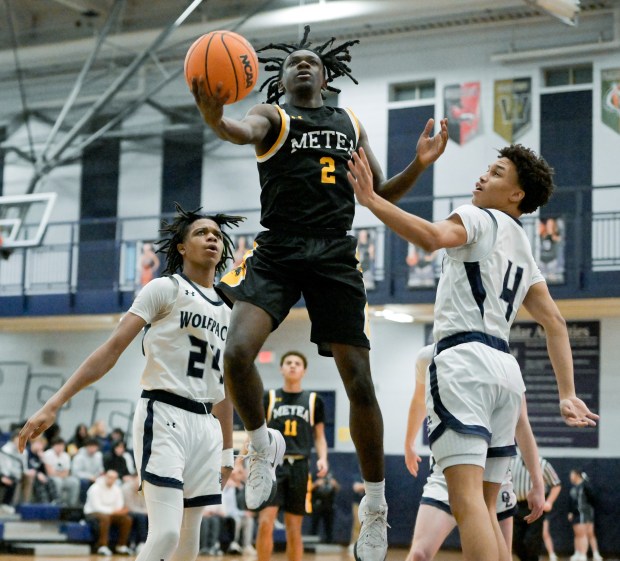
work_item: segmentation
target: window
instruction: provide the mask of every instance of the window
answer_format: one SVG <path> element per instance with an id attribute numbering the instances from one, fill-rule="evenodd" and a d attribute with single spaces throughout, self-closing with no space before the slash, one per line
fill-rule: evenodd
<path id="1" fill-rule="evenodd" d="M 398 84 L 394 84 L 390 86 L 390 91 L 389 100 L 393 102 L 417 100 L 435 98 L 435 82 L 431 80 L 428 81 L 413 82 Z"/>
<path id="2" fill-rule="evenodd" d="M 546 87 L 555 87 L 582 84 L 588 84 L 592 83 L 592 66 L 588 64 L 589 65 L 569 66 L 544 69 L 544 82 Z"/>

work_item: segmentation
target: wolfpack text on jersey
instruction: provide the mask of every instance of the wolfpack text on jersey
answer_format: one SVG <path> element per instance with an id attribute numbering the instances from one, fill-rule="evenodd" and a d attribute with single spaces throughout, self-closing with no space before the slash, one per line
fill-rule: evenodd
<path id="1" fill-rule="evenodd" d="M 224 398 L 223 370 L 223 353 L 230 317 L 230 310 L 217 295 L 214 289 L 208 289 L 194 284 L 182 274 L 176 274 L 171 277 L 156 279 L 147 285 L 136 299 L 130 311 L 148 322 L 143 342 L 146 364 L 141 380 L 141 386 L 146 390 L 161 389 L 197 401 L 217 403 Z"/>

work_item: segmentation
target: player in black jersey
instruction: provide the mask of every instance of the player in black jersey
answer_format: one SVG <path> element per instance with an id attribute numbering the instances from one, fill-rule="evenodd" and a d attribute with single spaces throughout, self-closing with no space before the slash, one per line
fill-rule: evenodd
<path id="1" fill-rule="evenodd" d="M 334 39 L 312 49 L 307 25 L 301 43 L 270 45 L 265 48 L 284 52 L 286 56 L 263 58 L 267 70 L 278 70 L 263 86 L 268 85 L 268 103 L 255 105 L 241 121 L 225 117 L 223 108 L 230 95 L 219 83 L 212 95 L 208 93 L 203 79 L 195 79 L 192 85 L 195 101 L 205 121 L 220 138 L 236 144 L 251 144 L 255 147 L 261 184 L 261 224 L 268 230 L 259 234 L 253 251 L 248 253 L 243 264 L 224 277 L 217 287 L 225 299 L 234 304 L 224 361 L 227 390 L 249 434 L 254 459 L 250 462 L 245 500 L 262 505 L 270 496 L 269 466 L 276 451 L 268 433 L 261 401 L 263 386 L 254 361 L 266 338 L 284 319 L 303 294 L 312 324 L 311 340 L 318 345 L 320 354 L 334 357 L 350 402 L 350 427 L 367 493 L 360 507 L 361 532 L 354 552 L 359 561 L 384 561 L 387 549 L 387 507 L 384 496 L 383 424 L 372 381 L 369 360 L 365 290 L 355 254 L 357 240 L 346 233 L 351 229 L 355 207 L 353 191 L 347 180 L 347 164 L 353 151 L 363 147 L 371 163 L 376 193 L 395 202 L 411 188 L 421 173 L 443 153 L 447 142 L 447 120 L 441 120 L 440 132 L 431 137 L 435 121 L 429 120 L 417 143 L 415 159 L 400 173 L 386 180 L 370 148 L 366 131 L 350 110 L 324 106 L 322 90 L 339 91 L 328 84 L 335 78 L 346 75 L 353 79 L 347 64 L 351 59 L 348 48 L 358 41 L 350 41 L 333 48 Z M 282 95 L 287 103 L 275 105 Z"/>
<path id="2" fill-rule="evenodd" d="M 299 351 L 289 351 L 282 356 L 280 363 L 281 373 L 284 379 L 282 389 L 272 389 L 264 394 L 264 408 L 269 428 L 275 428 L 282 433 L 286 442 L 286 453 L 283 464 L 276 470 L 277 482 L 277 492 L 273 502 L 260 511 L 256 547 L 259 561 L 269 561 L 273 548 L 273 533 L 274 525 L 279 509 L 283 509 L 287 541 L 286 549 L 288 561 L 301 561 L 303 553 L 302 530 L 303 516 L 310 511 L 309 475 L 309 461 L 313 445 L 317 456 L 316 468 L 318 476 L 324 476 L 328 471 L 327 446 L 324 429 L 325 414 L 323 401 L 316 393 L 302 389 L 302 381 L 307 371 L 307 358 Z"/>

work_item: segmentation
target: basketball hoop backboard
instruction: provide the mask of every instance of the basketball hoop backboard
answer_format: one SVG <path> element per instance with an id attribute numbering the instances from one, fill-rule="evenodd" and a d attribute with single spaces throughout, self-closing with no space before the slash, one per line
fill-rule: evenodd
<path id="1" fill-rule="evenodd" d="M 0 249 L 7 250 L 24 247 L 32 247 L 40 245 L 44 236 L 56 198 L 56 193 L 43 193 L 39 194 L 0 196 Z"/>

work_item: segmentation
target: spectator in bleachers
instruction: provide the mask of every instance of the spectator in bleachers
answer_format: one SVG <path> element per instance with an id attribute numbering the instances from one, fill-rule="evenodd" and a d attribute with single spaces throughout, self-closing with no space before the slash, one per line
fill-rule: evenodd
<path id="1" fill-rule="evenodd" d="M 148 532 L 148 519 L 145 499 L 143 494 L 139 491 L 140 483 L 138 475 L 131 475 L 122 485 L 122 490 L 126 507 L 128 508 L 128 513 L 131 517 L 133 521 L 130 543 L 138 554 L 146 541 Z"/>
<path id="2" fill-rule="evenodd" d="M 225 512 L 222 505 L 209 505 L 204 507 L 200 530 L 200 553 L 208 555 L 224 555 L 221 548 L 220 535 L 225 516 Z"/>
<path id="3" fill-rule="evenodd" d="M 227 518 L 231 518 L 234 522 L 234 535 L 230 544 L 227 549 L 227 553 L 234 553 L 255 554 L 256 552 L 252 544 L 255 524 L 255 518 L 254 513 L 245 508 L 244 489 L 245 488 L 244 481 L 246 476 L 245 469 L 242 464 L 237 464 L 231 473 L 222 493 L 222 505 Z"/>
<path id="4" fill-rule="evenodd" d="M 84 441 L 83 445 L 73 457 L 71 465 L 71 474 L 80 479 L 80 501 L 83 505 L 86 499 L 86 494 L 88 489 L 95 481 L 100 476 L 104 473 L 103 456 L 101 452 L 98 440 L 90 437 Z"/>
<path id="5" fill-rule="evenodd" d="M 51 443 L 55 439 L 61 437 L 61 428 L 57 423 L 53 423 L 51 426 L 44 431 L 43 435 L 47 443 Z"/>
<path id="6" fill-rule="evenodd" d="M 11 434 L 10 440 L 5 443 L 1 449 L 2 452 L 0 460 L 4 464 L 2 470 L 3 475 L 10 478 L 16 483 L 11 494 L 11 503 L 14 504 L 18 499 L 21 503 L 30 501 L 35 471 L 28 467 L 28 455 L 26 451 L 20 453 L 18 448 L 19 434 L 19 430 L 15 429 Z M 15 493 L 21 490 L 21 494 Z"/>
<path id="7" fill-rule="evenodd" d="M 125 442 L 121 440 L 113 443 L 110 451 L 104 454 L 103 458 L 104 470 L 113 470 L 117 472 L 120 478 L 124 481 L 130 476 L 136 473 L 135 465 L 132 457 L 130 453 L 126 451 Z"/>
<path id="8" fill-rule="evenodd" d="M 69 441 L 67 445 L 67 451 L 72 458 L 78 451 L 78 450 L 84 446 L 86 441 L 89 437 L 88 431 L 88 427 L 83 423 L 79 423 L 76 428 L 73 437 Z"/>
<path id="9" fill-rule="evenodd" d="M 28 468 L 34 470 L 35 474 L 33 485 L 33 502 L 38 503 L 56 503 L 58 500 L 58 493 L 55 485 L 47 475 L 43 458 L 46 442 L 42 436 L 31 441 L 27 450 L 28 456 Z"/>
<path id="10" fill-rule="evenodd" d="M 116 554 L 129 554 L 128 541 L 132 525 L 132 519 L 128 514 L 128 509 L 125 505 L 122 491 L 119 485 L 117 485 L 118 475 L 114 470 L 109 470 L 88 489 L 86 503 L 84 507 L 84 513 L 88 519 L 97 519 L 98 533 L 96 548 L 97 554 L 111 556 L 112 552 L 109 546 L 109 532 L 112 525 L 117 526 L 119 531 L 116 547 Z"/>
<path id="11" fill-rule="evenodd" d="M 112 429 L 112 430 L 109 434 L 109 439 L 111 443 L 117 442 L 120 441 L 126 442 L 125 435 L 125 431 L 118 427 L 116 427 Z"/>
<path id="12" fill-rule="evenodd" d="M 56 488 L 60 503 L 64 506 L 77 506 L 79 503 L 79 497 L 80 483 L 78 478 L 70 474 L 71 463 L 71 459 L 69 455 L 66 451 L 66 445 L 64 439 L 58 437 L 52 441 L 49 449 L 44 452 L 43 459 L 48 477 L 50 477 Z"/>
<path id="13" fill-rule="evenodd" d="M 95 438 L 99 441 L 101 450 L 104 454 L 110 450 L 111 446 L 111 442 L 109 438 L 107 427 L 105 421 L 101 419 L 94 422 L 89 429 L 88 432 L 91 437 Z"/>

